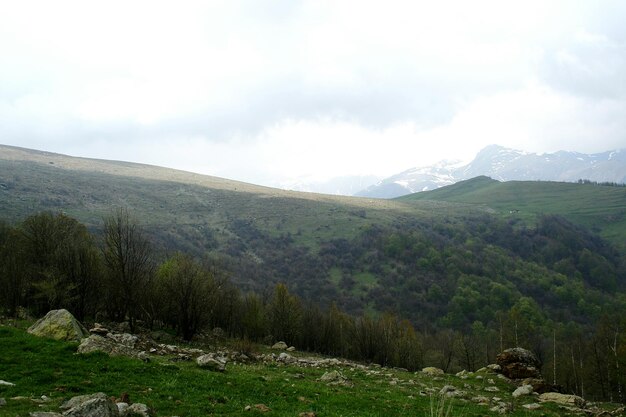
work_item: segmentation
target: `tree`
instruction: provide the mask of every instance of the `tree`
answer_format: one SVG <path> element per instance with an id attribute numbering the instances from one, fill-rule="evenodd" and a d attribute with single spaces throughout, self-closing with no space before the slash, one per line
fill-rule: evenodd
<path id="1" fill-rule="evenodd" d="M 209 324 L 214 309 L 219 297 L 219 288 L 212 274 L 189 256 L 178 253 L 162 264 L 157 273 L 156 284 L 160 295 L 159 299 L 165 307 L 162 312 L 164 321 L 174 325 L 181 336 L 186 340 L 191 340 L 194 335 Z"/>
<path id="2" fill-rule="evenodd" d="M 104 219 L 104 239 L 103 256 L 108 278 L 108 298 L 107 303 L 112 314 L 119 316 L 114 318 L 121 319 L 127 318 L 132 332 L 134 331 L 137 318 L 140 312 L 144 290 L 150 283 L 153 267 L 150 246 L 141 229 L 126 208 L 118 208 L 115 213 Z"/>
<path id="3" fill-rule="evenodd" d="M 269 307 L 270 327 L 273 337 L 277 340 L 282 340 L 289 344 L 293 344 L 297 338 L 301 329 L 301 320 L 302 310 L 300 300 L 296 297 L 290 294 L 285 284 L 278 283 L 275 288 L 273 297 Z"/>

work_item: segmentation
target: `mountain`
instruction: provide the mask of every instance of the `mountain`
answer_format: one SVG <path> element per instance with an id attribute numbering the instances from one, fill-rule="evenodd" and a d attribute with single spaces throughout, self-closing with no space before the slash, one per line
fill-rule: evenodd
<path id="1" fill-rule="evenodd" d="M 379 182 L 382 178 L 372 175 L 353 175 L 351 176 L 340 176 L 321 181 L 307 178 L 300 178 L 287 182 L 282 182 L 276 186 L 282 189 L 297 191 L 349 196 L 354 195 L 359 191 L 371 186 Z"/>
<path id="2" fill-rule="evenodd" d="M 545 182 L 501 183 L 483 177 L 434 191 L 394 200 L 337 196 L 286 191 L 147 165 L 79 158 L 0 145 L 0 219 L 14 224 L 41 211 L 62 212 L 84 223 L 97 238 L 101 234 L 103 219 L 120 206 L 128 208 L 151 241 L 155 258 L 162 260 L 179 250 L 197 257 L 217 258 L 239 290 L 263 292 L 282 281 L 299 297 L 328 306 L 333 302 L 346 311 L 357 314 L 393 311 L 422 328 L 463 328 L 477 321 L 489 326 L 498 311 L 508 315 L 511 309 L 533 309 L 533 317 L 589 323 L 603 312 L 616 310 L 626 287 L 625 252 L 619 245 L 624 242 L 625 187 Z M 513 200 L 494 201 L 493 193 Z M 431 196 L 424 200 L 414 196 Z"/>
<path id="3" fill-rule="evenodd" d="M 595 154 L 583 154 L 575 152 L 560 151 L 552 154 L 536 154 L 506 148 L 496 145 L 490 145 L 479 152 L 473 161 L 466 165 L 453 161 L 442 161 L 432 166 L 410 169 L 386 179 L 375 185 L 358 192 L 357 196 L 384 198 L 393 198 L 412 193 L 431 190 L 460 181 L 483 175 L 502 181 L 518 180 L 574 182 L 583 179 L 598 182 L 626 183 L 626 150 L 618 150 Z"/>

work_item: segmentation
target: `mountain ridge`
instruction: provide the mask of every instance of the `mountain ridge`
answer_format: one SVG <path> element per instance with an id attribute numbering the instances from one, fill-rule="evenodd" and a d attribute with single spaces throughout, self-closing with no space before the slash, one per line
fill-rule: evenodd
<path id="1" fill-rule="evenodd" d="M 393 198 L 413 193 L 432 190 L 464 180 L 483 175 L 502 181 L 522 180 L 574 182 L 581 179 L 600 182 L 626 183 L 626 151 L 621 149 L 592 154 L 564 151 L 540 154 L 511 149 L 496 145 L 489 145 L 481 150 L 469 164 L 462 165 L 457 161 L 442 161 L 430 166 L 412 168 L 383 180 L 377 184 L 355 194 L 360 197 Z"/>

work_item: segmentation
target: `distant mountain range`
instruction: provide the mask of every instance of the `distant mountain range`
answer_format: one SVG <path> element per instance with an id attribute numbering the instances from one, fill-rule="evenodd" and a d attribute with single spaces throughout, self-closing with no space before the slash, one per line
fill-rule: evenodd
<path id="1" fill-rule="evenodd" d="M 490 145 L 479 152 L 473 161 L 465 165 L 457 161 L 442 161 L 432 166 L 413 168 L 390 177 L 355 194 L 356 196 L 383 198 L 393 198 L 417 192 L 432 190 L 464 180 L 483 175 L 500 181 L 523 180 L 531 180 L 573 182 L 583 179 L 600 182 L 626 183 L 626 150 L 623 149 L 594 154 L 583 154 L 575 152 L 561 151 L 554 153 L 539 154 L 510 149 L 496 145 Z"/>

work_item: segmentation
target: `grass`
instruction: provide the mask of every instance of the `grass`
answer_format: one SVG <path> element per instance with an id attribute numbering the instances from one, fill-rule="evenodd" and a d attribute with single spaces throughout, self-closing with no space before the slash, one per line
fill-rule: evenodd
<path id="1" fill-rule="evenodd" d="M 285 366 L 274 363 L 229 364 L 225 373 L 214 373 L 197 368 L 193 362 L 171 363 L 166 357 L 159 357 L 149 363 L 123 357 L 109 357 L 103 354 L 76 355 L 76 344 L 38 338 L 12 327 L 0 326 L 0 378 L 15 383 L 13 387 L 0 386 L 0 397 L 7 399 L 7 405 L 0 408 L 0 416 L 26 416 L 33 411 L 57 411 L 61 402 L 73 396 L 98 392 L 117 397 L 126 392 L 132 401 L 145 403 L 155 410 L 158 416 L 177 415 L 183 417 L 218 415 L 260 415 L 259 411 L 244 411 L 247 405 L 263 404 L 271 409 L 266 416 L 295 416 L 311 410 L 318 416 L 477 416 L 490 415 L 487 407 L 456 399 L 435 398 L 442 385 L 451 384 L 460 387 L 470 382 L 475 395 L 490 395 L 482 390 L 487 384 L 484 379 L 462 380 L 449 374 L 440 380 L 404 371 L 377 367 L 351 368 L 343 367 L 339 370 L 352 382 L 353 386 L 331 386 L 318 381 L 327 369 Z M 496 378 L 497 396 L 515 404 L 513 416 L 542 415 L 550 416 L 563 415 L 555 406 L 545 406 L 534 415 L 519 405 L 532 399 L 515 400 L 511 398 L 512 387 Z M 37 403 L 43 394 L 50 398 L 49 402 Z"/>
<path id="2" fill-rule="evenodd" d="M 623 238 L 626 234 L 626 187 L 618 187 L 556 182 L 516 181 L 500 182 L 484 177 L 479 177 L 436 190 L 414 194 L 397 199 L 397 201 L 420 203 L 430 200 L 489 208 L 499 215 L 507 218 L 519 220 L 528 225 L 534 225 L 537 214 L 553 214 L 560 215 L 575 223 L 580 224 L 600 233 L 600 235 L 625 249 Z"/>

